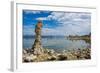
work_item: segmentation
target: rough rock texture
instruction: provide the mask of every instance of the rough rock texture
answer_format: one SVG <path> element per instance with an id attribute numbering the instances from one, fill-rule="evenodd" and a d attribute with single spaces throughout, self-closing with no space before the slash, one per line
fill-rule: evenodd
<path id="1" fill-rule="evenodd" d="M 43 22 L 39 21 L 38 22 L 35 28 L 35 33 L 36 35 L 34 43 L 32 47 L 33 51 L 33 54 L 38 55 L 42 54 L 43 52 L 43 50 L 41 42 L 41 35 L 42 23 Z"/>
<path id="2" fill-rule="evenodd" d="M 44 51 L 44 53 L 40 55 L 36 55 L 32 53 L 32 52 L 27 50 L 23 50 L 23 62 L 37 62 L 50 61 L 57 61 L 70 60 L 78 60 L 91 59 L 91 51 L 88 47 L 87 49 L 82 49 L 78 50 L 80 49 L 67 51 L 60 53 L 58 53 L 52 49 L 43 49 Z M 32 49 L 31 48 L 31 50 L 32 50 Z"/>

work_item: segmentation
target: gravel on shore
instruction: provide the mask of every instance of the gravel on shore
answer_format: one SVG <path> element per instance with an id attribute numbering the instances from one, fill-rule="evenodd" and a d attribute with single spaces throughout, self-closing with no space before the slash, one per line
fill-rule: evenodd
<path id="1" fill-rule="evenodd" d="M 29 49 L 23 49 L 23 57 L 22 55 L 23 62 L 26 62 L 24 63 L 29 62 L 38 62 L 51 61 L 58 61 L 71 60 L 80 60 L 91 59 L 91 49 L 87 48 L 88 49 L 79 49 L 75 50 L 74 49 L 72 50 L 71 50 L 67 51 L 69 50 L 64 50 L 64 51 L 60 53 L 56 52 L 52 49 L 44 49 L 44 53 L 43 53 L 39 55 L 37 55 L 33 54 L 33 50 Z"/>

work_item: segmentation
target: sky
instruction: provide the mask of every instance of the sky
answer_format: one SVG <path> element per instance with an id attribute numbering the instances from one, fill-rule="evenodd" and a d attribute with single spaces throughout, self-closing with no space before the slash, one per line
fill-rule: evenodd
<path id="1" fill-rule="evenodd" d="M 91 13 L 83 12 L 67 12 L 55 11 L 57 12 L 53 11 L 45 11 L 29 10 L 23 10 L 23 35 L 35 35 L 34 31 L 35 29 L 35 25 L 37 24 L 38 20 L 42 20 L 43 25 L 42 30 L 42 35 L 59 35 L 63 36 L 74 35 L 86 35 L 90 33 L 91 31 Z"/>

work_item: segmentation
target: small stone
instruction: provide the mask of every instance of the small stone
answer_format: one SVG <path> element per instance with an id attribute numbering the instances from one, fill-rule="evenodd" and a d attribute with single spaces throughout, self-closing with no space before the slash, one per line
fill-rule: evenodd
<path id="1" fill-rule="evenodd" d="M 32 62 L 38 57 L 32 54 L 30 55 L 26 54 L 28 55 L 24 55 L 23 57 L 23 61 L 26 62 Z"/>
<path id="2" fill-rule="evenodd" d="M 52 49 L 53 50 L 48 50 L 48 54 L 51 55 L 55 53 L 56 52 Z"/>
<path id="3" fill-rule="evenodd" d="M 67 56 L 63 55 L 59 55 L 58 58 L 58 60 L 67 60 Z"/>
<path id="4" fill-rule="evenodd" d="M 56 57 L 55 56 L 51 56 L 50 58 L 49 56 L 47 60 L 51 61 L 56 60 Z"/>
<path id="5" fill-rule="evenodd" d="M 37 57 L 37 56 L 32 54 L 29 56 L 33 59 L 36 59 Z"/>
<path id="6" fill-rule="evenodd" d="M 23 50 L 23 54 L 27 54 L 27 51 L 25 50 Z"/>

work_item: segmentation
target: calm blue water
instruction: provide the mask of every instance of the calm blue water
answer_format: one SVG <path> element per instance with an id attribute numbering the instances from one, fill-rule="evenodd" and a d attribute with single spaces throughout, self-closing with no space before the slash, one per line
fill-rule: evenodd
<path id="1" fill-rule="evenodd" d="M 78 49 L 78 48 L 82 49 L 90 47 L 90 44 L 85 42 L 84 40 L 75 40 L 71 41 L 73 40 L 68 40 L 67 38 L 63 37 L 45 37 L 43 38 L 42 39 L 42 44 L 44 48 L 53 49 L 56 51 L 69 50 L 74 49 Z M 35 37 L 24 37 L 23 40 L 23 48 L 25 49 L 29 48 L 30 49 L 31 48 L 33 44 L 35 39 L 33 38 Z"/>

